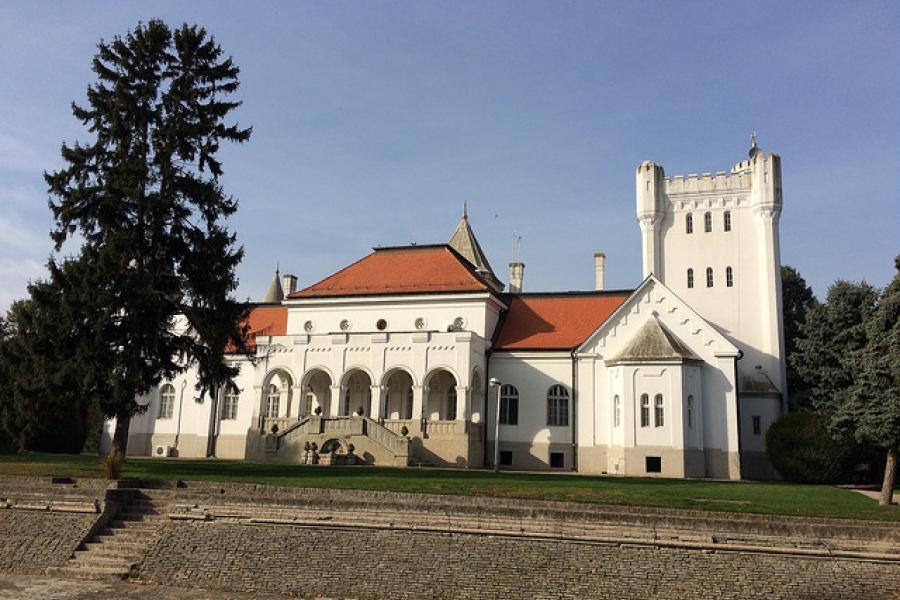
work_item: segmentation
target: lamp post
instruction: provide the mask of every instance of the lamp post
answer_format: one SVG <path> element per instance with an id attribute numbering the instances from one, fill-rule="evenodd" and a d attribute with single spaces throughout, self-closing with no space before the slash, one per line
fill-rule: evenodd
<path id="1" fill-rule="evenodd" d="M 500 422 L 500 410 L 501 388 L 501 384 L 500 380 L 494 377 L 489 380 L 489 386 L 496 388 L 496 402 L 495 425 L 495 433 L 494 456 L 493 465 L 495 474 L 499 472 L 499 444 Z"/>

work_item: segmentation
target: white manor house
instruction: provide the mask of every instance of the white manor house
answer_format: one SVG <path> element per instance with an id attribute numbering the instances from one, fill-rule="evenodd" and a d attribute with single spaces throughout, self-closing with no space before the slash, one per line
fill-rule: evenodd
<path id="1" fill-rule="evenodd" d="M 505 468 L 574 470 L 581 473 L 681 477 L 750 478 L 771 476 L 763 445 L 766 430 L 785 410 L 779 231 L 782 198 L 779 156 L 762 152 L 753 142 L 748 158 L 726 172 L 666 176 L 662 167 L 647 160 L 636 168 L 636 210 L 643 242 L 643 281 L 633 290 L 604 290 L 604 254 L 595 254 L 596 290 L 550 293 L 523 293 L 523 263 L 511 262 L 506 290 L 483 253 L 465 213 L 448 244 L 374 248 L 373 252 L 317 283 L 299 290 L 294 275 L 276 276 L 261 302 L 253 305 L 249 316 L 251 356 L 230 353 L 229 359 L 241 367 L 234 385 L 209 398 L 195 399 L 195 372 L 190 370 L 138 400 L 148 409 L 132 419 L 127 451 L 136 455 L 230 458 L 293 463 L 358 463 L 476 467 L 492 465 L 499 393 L 499 464 Z M 103 434 L 108 448 L 112 423 Z"/>

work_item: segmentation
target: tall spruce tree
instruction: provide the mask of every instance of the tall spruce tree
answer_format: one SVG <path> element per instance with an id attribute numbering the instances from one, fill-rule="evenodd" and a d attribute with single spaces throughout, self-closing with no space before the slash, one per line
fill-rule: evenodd
<path id="1" fill-rule="evenodd" d="M 833 428 L 849 432 L 858 440 L 882 449 L 887 455 L 880 504 L 891 505 L 897 465 L 897 456 L 900 451 L 900 255 L 895 260 L 896 273 L 894 279 L 882 292 L 877 306 L 865 323 L 866 344 L 845 357 L 845 364 L 852 373 L 852 383 L 836 395 L 832 420 Z"/>
<path id="2" fill-rule="evenodd" d="M 89 144 L 62 145 L 63 169 L 45 175 L 52 198 L 49 204 L 56 222 L 52 235 L 58 251 L 66 240 L 76 235 L 82 242 L 80 259 L 91 266 L 93 291 L 92 329 L 101 335 L 110 382 L 100 401 L 107 416 L 117 418 L 114 445 L 124 453 L 131 416 L 143 410 L 136 400 L 165 378 L 170 378 L 194 364 L 198 369 L 200 398 L 221 386 L 237 373 L 224 362 L 224 349 L 229 340 L 243 341 L 240 325 L 246 309 L 232 297 L 237 284 L 234 270 L 244 253 L 223 221 L 237 210 L 237 202 L 226 194 L 218 181 L 223 171 L 217 155 L 222 142 L 245 142 L 252 131 L 225 122 L 239 103 L 228 99 L 238 88 L 239 69 L 202 27 L 184 25 L 174 30 L 155 19 L 110 42 L 101 42 L 92 64 L 97 80 L 87 89 L 87 105 L 72 105 L 73 113 L 94 136 Z"/>

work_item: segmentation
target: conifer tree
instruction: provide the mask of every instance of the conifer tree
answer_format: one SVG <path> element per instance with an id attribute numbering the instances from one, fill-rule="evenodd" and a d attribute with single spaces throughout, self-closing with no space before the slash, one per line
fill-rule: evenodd
<path id="1" fill-rule="evenodd" d="M 876 446 L 887 454 L 880 503 L 889 506 L 892 501 L 900 442 L 900 255 L 895 260 L 896 273 L 894 279 L 882 292 L 877 306 L 865 324 L 866 343 L 864 347 L 846 356 L 846 364 L 853 374 L 853 383 L 837 395 L 832 423 L 836 429 L 847 431 L 860 441 Z"/>
<path id="2" fill-rule="evenodd" d="M 781 269 L 782 275 L 782 304 L 785 350 L 785 355 L 787 363 L 787 387 L 790 397 L 792 408 L 809 407 L 808 391 L 803 380 L 797 373 L 790 361 L 790 357 L 796 352 L 797 341 L 801 336 L 801 329 L 806 321 L 806 314 L 810 307 L 818 304 L 812 290 L 805 280 L 795 268 L 784 264 Z"/>
<path id="3" fill-rule="evenodd" d="M 229 98 L 238 88 L 239 69 L 202 27 L 184 25 L 174 30 L 156 19 L 99 45 L 92 66 L 97 80 L 88 87 L 86 105 L 72 105 L 73 113 L 94 137 L 89 143 L 61 146 L 65 168 L 45 175 L 52 198 L 49 204 L 56 223 L 51 235 L 58 251 L 68 238 L 82 242 L 79 260 L 91 267 L 92 307 L 87 312 L 105 350 L 105 369 L 111 379 L 100 400 L 107 416 L 117 418 L 114 445 L 124 453 L 131 416 L 143 409 L 135 400 L 165 378 L 170 378 L 194 364 L 198 367 L 200 397 L 212 393 L 237 373 L 224 362 L 224 348 L 230 339 L 242 344 L 243 336 L 239 326 L 246 309 L 233 298 L 237 283 L 234 270 L 244 253 L 223 221 L 237 210 L 237 202 L 225 193 L 219 181 L 223 168 L 217 156 L 221 143 L 248 141 L 252 130 L 225 122 L 240 103 Z"/>

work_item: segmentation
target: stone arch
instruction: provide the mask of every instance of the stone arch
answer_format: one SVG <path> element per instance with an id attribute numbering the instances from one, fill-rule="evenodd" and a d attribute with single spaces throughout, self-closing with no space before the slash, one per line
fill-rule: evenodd
<path id="1" fill-rule="evenodd" d="M 423 400 L 423 417 L 428 420 L 455 420 L 460 409 L 465 403 L 458 397 L 457 390 L 461 382 L 456 373 L 448 367 L 436 367 L 427 374 L 425 380 L 425 396 Z"/>
<path id="2" fill-rule="evenodd" d="M 349 416 L 357 412 L 361 408 L 366 415 L 371 411 L 372 401 L 372 387 L 374 380 L 370 371 L 363 367 L 352 367 L 347 369 L 341 377 L 340 392 L 340 402 L 338 408 L 338 416 Z"/>
<path id="3" fill-rule="evenodd" d="M 382 380 L 382 387 L 384 398 L 380 417 L 392 420 L 412 420 L 413 408 L 413 389 L 415 385 L 415 379 L 408 368 L 400 366 L 388 369 Z"/>
<path id="4" fill-rule="evenodd" d="M 456 385 L 461 385 L 461 381 L 455 369 L 446 365 L 437 365 L 429 370 L 423 379 L 422 384 L 426 386 L 430 385 L 432 380 L 435 375 L 442 371 L 448 372 L 454 379 Z"/>
<path id="5" fill-rule="evenodd" d="M 394 365 L 387 368 L 384 372 L 381 379 L 381 385 L 387 385 L 390 378 L 392 376 L 398 372 L 405 372 L 409 376 L 413 383 L 413 385 L 416 385 L 416 378 L 411 368 L 404 365 Z"/>
<path id="6" fill-rule="evenodd" d="M 270 370 L 263 379 L 260 403 L 260 416 L 267 418 L 280 418 L 290 416 L 292 410 L 293 390 L 295 379 L 291 370 L 287 367 L 279 366 Z"/>
<path id="7" fill-rule="evenodd" d="M 315 415 L 318 407 L 322 416 L 327 416 L 331 414 L 331 400 L 332 394 L 331 389 L 334 381 L 331 371 L 325 367 L 315 366 L 307 370 L 302 379 L 300 389 L 301 396 L 299 416 Z"/>
<path id="8" fill-rule="evenodd" d="M 328 454 L 333 450 L 339 454 L 348 454 L 348 444 L 344 439 L 338 438 L 331 438 L 322 443 L 322 444 L 318 451 L 321 454 Z"/>

